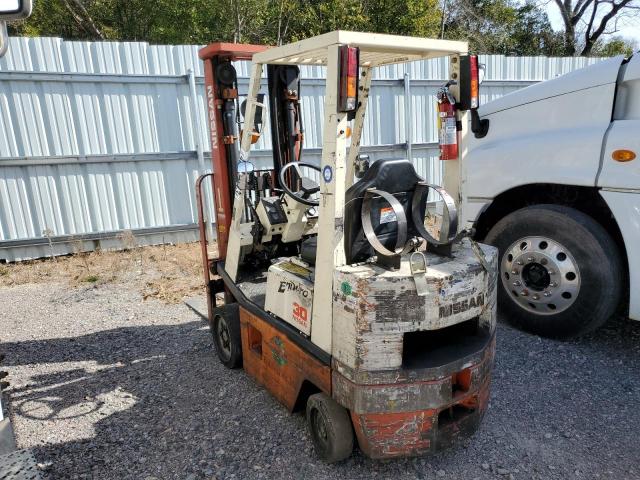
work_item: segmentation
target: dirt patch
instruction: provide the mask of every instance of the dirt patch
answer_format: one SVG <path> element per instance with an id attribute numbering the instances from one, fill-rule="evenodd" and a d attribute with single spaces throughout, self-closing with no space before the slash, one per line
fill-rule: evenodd
<path id="1" fill-rule="evenodd" d="M 55 282 L 65 282 L 72 286 L 82 286 L 127 283 L 139 290 L 144 298 L 157 298 L 168 303 L 180 303 L 184 298 L 204 291 L 200 247 L 198 243 L 130 248 L 123 251 L 98 251 L 86 253 L 78 253 L 64 257 L 51 258 L 5 265 L 0 265 L 0 287 Z"/>

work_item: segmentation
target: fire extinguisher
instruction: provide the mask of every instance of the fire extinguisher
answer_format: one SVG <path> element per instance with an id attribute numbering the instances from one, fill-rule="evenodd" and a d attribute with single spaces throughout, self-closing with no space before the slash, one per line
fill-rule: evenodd
<path id="1" fill-rule="evenodd" d="M 457 123 L 455 101 L 449 90 L 448 84 L 438 90 L 437 96 L 438 106 L 438 121 L 440 160 L 456 160 L 458 157 L 458 146 Z"/>

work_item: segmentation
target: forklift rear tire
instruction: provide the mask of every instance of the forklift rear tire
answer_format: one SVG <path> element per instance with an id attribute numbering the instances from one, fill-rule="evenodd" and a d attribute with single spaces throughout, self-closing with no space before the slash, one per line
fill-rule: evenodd
<path id="1" fill-rule="evenodd" d="M 500 276 L 498 295 L 500 311 L 507 321 L 522 329 L 541 336 L 564 339 L 581 335 L 594 330 L 606 322 L 616 311 L 621 300 L 624 283 L 624 271 L 618 246 L 602 225 L 586 214 L 570 207 L 550 204 L 541 204 L 520 209 L 504 217 L 490 230 L 484 241 L 498 248 Z"/>
<path id="2" fill-rule="evenodd" d="M 348 458 L 353 451 L 354 441 L 353 429 L 348 411 L 325 393 L 319 393 L 310 396 L 307 402 L 306 413 L 307 421 L 316 452 L 321 459 L 328 463 L 334 463 Z"/>
<path id="3" fill-rule="evenodd" d="M 222 364 L 231 369 L 242 367 L 242 348 L 240 328 L 240 323 L 237 315 L 233 315 L 229 311 L 227 315 L 215 314 L 212 322 L 211 329 L 217 354 Z"/>

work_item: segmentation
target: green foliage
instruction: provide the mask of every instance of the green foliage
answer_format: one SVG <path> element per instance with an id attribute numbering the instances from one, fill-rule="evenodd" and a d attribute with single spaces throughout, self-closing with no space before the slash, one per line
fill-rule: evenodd
<path id="1" fill-rule="evenodd" d="M 592 55 L 595 56 L 609 57 L 622 54 L 628 57 L 638 50 L 638 45 L 632 42 L 619 37 L 615 37 L 607 41 L 599 40 L 595 43 L 592 51 Z"/>
<path id="2" fill-rule="evenodd" d="M 60 36 L 66 39 L 101 39 L 135 41 L 147 41 L 153 43 L 208 43 L 214 41 L 230 41 L 273 44 L 296 40 L 338 29 L 425 36 L 436 35 L 441 16 L 436 0 L 185 0 L 179 1 L 163 0 L 36 0 L 33 16 L 27 21 L 13 27 L 13 32 L 21 35 Z M 88 26 L 94 22 L 99 33 Z"/>
<path id="3" fill-rule="evenodd" d="M 204 44 L 216 41 L 229 41 L 273 45 L 301 39 L 338 29 L 467 40 L 474 52 L 520 55 L 561 55 L 564 51 L 562 34 L 553 31 L 545 11 L 537 4 L 515 0 L 178 0 L 36 0 L 33 16 L 26 21 L 12 25 L 12 34 L 32 36 L 58 36 L 67 39 L 145 41 L 156 44 Z M 598 41 L 594 48 L 594 55 L 611 55 L 622 52 L 628 53 L 632 47 L 622 39 L 613 39 L 608 42 Z"/>
<path id="4" fill-rule="evenodd" d="M 371 0 L 365 3 L 372 31 L 383 33 L 432 37 L 437 36 L 441 19 L 441 9 L 436 0 Z"/>
<path id="5" fill-rule="evenodd" d="M 471 50 L 482 53 L 517 55 L 556 55 L 561 51 L 562 39 L 551 27 L 546 13 L 533 3 L 522 3 L 511 0 L 463 0 L 455 2 L 448 0 L 451 4 L 449 12 L 445 11 L 445 38 L 455 38 L 469 41 Z"/>

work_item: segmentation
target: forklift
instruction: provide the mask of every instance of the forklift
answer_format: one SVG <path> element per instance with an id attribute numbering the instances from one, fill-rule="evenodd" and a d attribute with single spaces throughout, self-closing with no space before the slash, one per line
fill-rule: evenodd
<path id="1" fill-rule="evenodd" d="M 291 411 L 304 411 L 317 455 L 328 464 L 351 456 L 355 443 L 366 456 L 377 459 L 423 455 L 439 451 L 474 433 L 487 408 L 495 348 L 497 251 L 492 247 L 478 244 L 458 224 L 465 141 L 470 130 L 482 128 L 476 110 L 479 105 L 479 64 L 465 42 L 343 31 L 336 31 L 274 48 L 253 45 L 211 44 L 199 52 L 204 64 L 213 172 L 199 177 L 196 188 L 209 323 L 218 357 L 227 368 L 243 367 L 246 373 Z M 370 159 L 359 153 L 372 75 L 376 67 L 439 57 L 448 57 L 450 80 L 438 92 L 441 156 L 445 161 L 444 187 L 434 185 L 418 175 L 410 158 Z M 326 67 L 322 155 L 320 163 L 305 159 L 301 101 L 301 65 Z M 268 168 L 255 168 L 250 149 L 264 131 L 266 112 L 274 159 Z M 203 187 L 208 179 L 212 181 L 217 249 L 209 249 Z M 251 60 L 251 77 L 244 101 L 239 93 L 235 60 Z"/>

